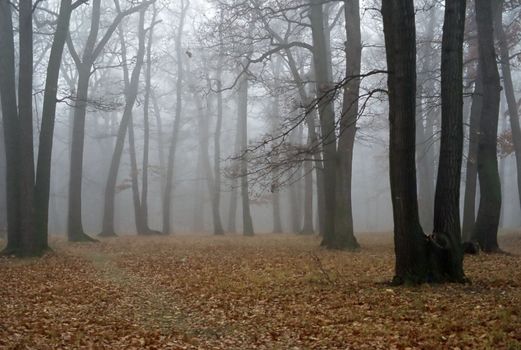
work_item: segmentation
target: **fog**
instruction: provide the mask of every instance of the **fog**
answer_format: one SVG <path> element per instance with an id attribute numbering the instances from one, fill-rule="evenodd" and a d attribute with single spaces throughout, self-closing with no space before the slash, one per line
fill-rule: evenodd
<path id="1" fill-rule="evenodd" d="M 158 0 L 145 5 L 144 22 L 146 53 L 140 68 L 136 99 L 131 111 L 136 157 L 138 196 L 143 194 L 143 156 L 148 156 L 147 183 L 148 227 L 162 232 L 166 176 L 169 151 L 174 135 L 177 148 L 172 168 L 171 213 L 171 232 L 213 232 L 212 201 L 216 159 L 220 160 L 220 204 L 218 210 L 225 231 L 242 231 L 241 182 L 246 173 L 236 167 L 246 158 L 253 227 L 256 232 L 271 232 L 274 228 L 273 204 L 275 192 L 279 198 L 283 232 L 294 232 L 303 228 L 305 215 L 305 179 L 307 174 L 312 177 L 313 194 L 312 217 L 314 232 L 319 232 L 316 165 L 308 156 L 320 145 L 309 143 L 309 127 L 304 121 L 311 113 L 319 96 L 302 102 L 298 89 L 302 88 L 311 96 L 316 94 L 312 54 L 309 48 L 313 42 L 305 8 L 295 1 L 295 8 L 285 7 L 283 2 L 214 1 L 188 0 L 171 2 Z M 386 69 L 382 22 L 374 1 L 361 1 L 362 76 L 352 166 L 352 207 L 355 232 L 392 231 L 393 225 L 389 182 L 386 74 L 373 72 Z M 139 10 L 123 18 L 92 64 L 86 106 L 81 195 L 81 215 L 85 232 L 94 235 L 102 231 L 105 192 L 118 131 L 124 113 L 129 87 L 124 84 L 136 67 L 139 45 Z M 49 215 L 49 233 L 65 235 L 70 210 L 69 192 L 72 133 L 77 97 L 78 72 L 74 56 L 81 58 L 86 46 L 92 18 L 92 4 L 83 4 L 73 11 L 70 26 L 70 36 L 64 52 L 60 72 L 52 164 Z M 428 167 L 430 187 L 435 185 L 439 147 L 440 118 L 439 77 L 443 6 L 416 0 L 417 16 L 418 84 L 425 87 L 418 101 L 417 127 L 432 133 L 417 141 L 417 167 Z M 39 2 L 35 12 L 34 55 L 34 152 L 38 153 L 39 125 L 52 32 L 59 5 L 57 1 Z M 342 112 L 342 81 L 346 75 L 343 8 L 340 2 L 328 2 L 323 8 L 327 20 L 334 105 L 338 120 Z M 136 230 L 132 165 L 127 134 L 117 176 L 115 202 L 115 231 L 119 234 L 135 234 Z M 503 198 L 501 228 L 514 228 L 520 225 L 520 210 L 517 195 L 515 156 L 513 151 L 499 158 Z M 103 0 L 100 5 L 101 13 L 97 44 L 115 22 L 118 12 L 113 2 Z M 241 81 L 247 81 L 247 148 L 238 143 Z M 468 142 L 473 76 L 465 76 L 465 146 Z M 500 133 L 510 130 L 506 100 L 501 98 Z M 219 137 L 220 151 L 216 155 L 215 142 L 220 97 L 222 100 L 222 127 Z M 470 44 L 464 49 L 469 73 L 475 55 Z M 295 63 L 302 82 L 296 81 L 289 62 L 288 53 Z M 135 2 L 121 1 L 121 12 L 141 5 Z M 419 187 L 420 214 L 431 198 L 424 198 Z M 465 180 L 462 176 L 461 209 L 463 215 Z M 512 71 L 518 92 L 519 69 Z M 147 67 L 151 67 L 150 86 L 146 86 Z M 506 22 L 518 13 L 513 10 L 506 14 Z M 339 137 L 345 131 L 337 124 L 336 133 Z M 145 152 L 145 128 L 150 135 Z M 175 118 L 179 118 L 178 130 L 174 132 Z M 431 164 L 421 163 L 430 154 Z M 179 116 L 176 111 L 178 103 L 182 103 Z M 419 168 L 418 183 L 423 182 Z M 284 36 L 286 45 L 277 41 Z M 205 165 L 204 153 L 210 163 Z M 273 163 L 273 153 L 279 158 Z"/>

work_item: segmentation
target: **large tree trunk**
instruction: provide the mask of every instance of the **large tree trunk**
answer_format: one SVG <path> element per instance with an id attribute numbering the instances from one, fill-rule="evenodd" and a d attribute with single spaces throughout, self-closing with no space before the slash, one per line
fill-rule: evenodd
<path id="1" fill-rule="evenodd" d="M 478 33 L 480 68 L 483 81 L 483 105 L 480 124 L 480 133 L 478 151 L 478 172 L 480 187 L 480 202 L 476 222 L 473 233 L 473 237 L 480 245 L 485 252 L 493 252 L 499 250 L 497 238 L 501 207 L 501 188 L 498 168 L 497 149 L 497 139 L 500 96 L 500 82 L 494 45 L 493 12 L 494 8 L 489 0 L 476 0 L 475 4 Z"/>
<path id="2" fill-rule="evenodd" d="M 182 0 L 181 5 L 182 9 L 179 26 L 177 31 L 175 43 L 176 45 L 177 72 L 176 91 L 176 109 L 174 122 L 170 144 L 167 165 L 165 188 L 163 200 L 163 225 L 162 230 L 163 234 L 171 234 L 171 205 L 173 189 L 174 166 L 176 154 L 181 119 L 181 115 L 183 108 L 182 104 L 183 90 L 183 61 L 182 42 L 185 19 L 189 4 L 189 0 Z"/>
<path id="3" fill-rule="evenodd" d="M 248 87 L 249 83 L 247 77 L 243 76 L 239 82 L 238 91 L 238 136 L 240 139 L 240 152 L 241 156 L 240 161 L 240 172 L 241 194 L 242 207 L 243 229 L 243 235 L 248 236 L 254 236 L 254 231 L 250 208 L 249 188 L 248 179 L 248 161 L 247 157 L 248 137 Z"/>
<path id="4" fill-rule="evenodd" d="M 325 210 L 323 228 L 324 226 L 322 245 L 331 248 L 336 248 L 335 229 L 336 197 L 336 163 L 336 147 L 334 101 L 331 89 L 330 68 L 328 64 L 328 53 L 327 46 L 325 42 L 325 28 L 323 12 L 323 4 L 321 0 L 311 0 L 310 15 L 314 48 L 313 60 L 315 71 L 315 77 L 322 137 L 321 141 L 323 145 L 323 173 L 322 178 L 324 193 Z"/>
<path id="5" fill-rule="evenodd" d="M 5 254 L 21 254 L 21 237 L 20 218 L 21 214 L 20 189 L 18 182 L 21 174 L 21 165 L 18 161 L 20 157 L 20 125 L 18 116 L 16 91 L 15 72 L 15 52 L 13 36 L 13 29 L 11 9 L 11 3 L 6 0 L 0 0 L 0 93 L 2 108 L 3 128 L 5 144 L 6 164 L 6 191 L 7 213 L 7 245 L 4 251 Z"/>
<path id="6" fill-rule="evenodd" d="M 426 239 L 419 221 L 417 198 L 415 152 L 415 118 L 416 82 L 416 62 L 415 17 L 413 0 L 387 0 L 382 2 L 382 10 L 388 71 L 389 112 L 390 130 L 390 178 L 394 223 L 394 236 L 396 260 L 394 283 L 419 282 L 424 282 L 427 278 L 429 268 L 428 264 Z"/>
<path id="7" fill-rule="evenodd" d="M 0 124 L 0 239 L 7 239 L 7 218 L 6 185 L 6 167 L 5 146 L 4 129 L 1 121 Z M 0 106 L 0 120 L 2 120 L 2 114 L 1 103 Z"/>
<path id="8" fill-rule="evenodd" d="M 19 178 L 21 202 L 21 243 L 22 245 L 21 254 L 31 256 L 40 255 L 46 247 L 46 245 L 42 247 L 40 242 L 35 235 L 34 204 L 34 157 L 33 134 L 33 24 L 32 20 L 33 12 L 33 7 L 32 0 L 21 0 L 19 3 L 19 63 L 18 86 L 18 110 L 21 128 L 20 140 L 21 144 L 19 161 L 22 165 L 21 177 Z"/>
<path id="9" fill-rule="evenodd" d="M 463 254 L 461 242 L 460 211 L 460 194 L 461 172 L 463 153 L 463 48 L 466 6 L 466 0 L 455 0 L 446 3 L 442 45 L 441 80 L 442 120 L 440 154 L 435 198 L 434 217 L 434 233 L 438 242 L 444 242 L 441 247 L 448 253 L 444 260 L 439 266 L 433 267 L 434 279 L 440 281 L 464 282 L 465 278 L 463 271 Z"/>
<path id="10" fill-rule="evenodd" d="M 516 99 L 512 76 L 510 61 L 510 55 L 508 45 L 508 40 L 503 27 L 502 18 L 502 7 L 498 13 L 495 26 L 496 28 L 496 34 L 499 40 L 499 45 L 501 65 L 503 79 L 504 91 L 507 102 L 509 116 L 515 153 L 517 174 L 518 195 L 521 206 L 521 129 L 519 119 L 518 107 Z"/>
<path id="11" fill-rule="evenodd" d="M 340 121 L 340 133 L 338 143 L 337 188 L 337 198 L 335 232 L 337 242 L 335 247 L 343 249 L 358 249 L 359 245 L 354 235 L 354 229 L 352 207 L 352 179 L 353 153 L 357 124 L 359 101 L 361 62 L 361 53 L 362 49 L 361 42 L 359 0 L 345 0 L 345 28 L 347 37 L 346 44 L 346 77 L 347 81 L 344 90 L 342 113 Z"/>
<path id="12" fill-rule="evenodd" d="M 72 4 L 72 0 L 62 0 L 57 22 L 57 26 L 50 54 L 47 72 L 42 115 L 42 120 L 40 133 L 36 176 L 35 193 L 35 221 L 38 243 L 41 249 L 47 249 L 48 231 L 49 204 L 53 140 L 56 110 L 58 83 L 63 52 L 68 32 L 71 15 L 73 9 Z"/>

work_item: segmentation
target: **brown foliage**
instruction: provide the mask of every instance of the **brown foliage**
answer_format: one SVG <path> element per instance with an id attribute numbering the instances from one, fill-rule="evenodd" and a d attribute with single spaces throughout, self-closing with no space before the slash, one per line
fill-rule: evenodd
<path id="1" fill-rule="evenodd" d="M 465 270 L 473 284 L 392 288 L 384 282 L 393 276 L 394 259 L 391 235 L 359 235 L 363 249 L 360 253 L 333 252 L 317 248 L 319 242 L 316 237 L 265 235 L 249 238 L 239 236 L 219 237 L 126 237 L 105 241 L 97 245 L 70 245 L 62 241 L 54 242 L 55 252 L 39 260 L 0 259 L 0 348 L 25 349 L 87 348 L 96 349 L 252 349 L 350 349 L 454 349 L 521 348 L 521 257 L 502 255 L 480 255 L 466 259 Z M 518 234 L 502 237 L 502 247 L 514 253 L 521 253 L 521 239 Z"/>

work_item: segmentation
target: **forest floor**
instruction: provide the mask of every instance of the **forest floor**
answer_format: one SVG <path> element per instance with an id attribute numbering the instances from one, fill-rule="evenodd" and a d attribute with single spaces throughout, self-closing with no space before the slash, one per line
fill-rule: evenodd
<path id="1" fill-rule="evenodd" d="M 417 287 L 390 287 L 387 283 L 393 276 L 394 257 L 391 234 L 365 234 L 358 236 L 363 250 L 353 253 L 327 251 L 319 247 L 319 238 L 290 235 L 261 235 L 251 238 L 236 235 L 223 237 L 187 236 L 108 239 L 96 244 L 69 244 L 60 239 L 52 239 L 53 251 L 41 259 L 18 260 L 4 257 L 0 259 L 0 349 L 365 349 L 521 349 L 521 256 L 521 233 L 501 236 L 501 247 L 513 255 L 482 255 L 465 258 L 465 268 L 472 285 L 425 285 Z"/>

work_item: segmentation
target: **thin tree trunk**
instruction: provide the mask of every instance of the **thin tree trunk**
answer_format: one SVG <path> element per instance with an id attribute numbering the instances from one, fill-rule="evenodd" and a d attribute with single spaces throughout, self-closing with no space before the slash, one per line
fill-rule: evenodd
<path id="1" fill-rule="evenodd" d="M 503 79 L 504 91 L 507 102 L 508 109 L 508 113 L 510 117 L 510 122 L 512 133 L 512 137 L 515 153 L 517 175 L 518 195 L 521 206 L 521 130 L 518 109 L 512 77 L 510 61 L 510 56 L 507 38 L 503 27 L 502 18 L 502 8 L 496 21 L 496 34 L 499 40 L 499 47 L 502 73 Z"/>
<path id="2" fill-rule="evenodd" d="M 69 241 L 96 241 L 84 233 L 82 221 L 82 184 L 85 129 L 85 121 L 91 71 L 93 63 L 100 54 L 123 18 L 133 13 L 143 9 L 150 5 L 151 1 L 145 1 L 140 4 L 122 12 L 119 9 L 119 1 L 114 1 L 117 7 L 118 13 L 98 43 L 98 35 L 100 26 L 101 8 L 101 0 L 93 0 L 92 5 L 91 25 L 87 41 L 84 48 L 82 57 L 80 58 L 70 37 L 67 38 L 68 47 L 78 69 L 78 84 L 74 115 L 71 150 L 71 156 L 69 188 L 68 219 L 68 235 Z"/>
<path id="3" fill-rule="evenodd" d="M 133 117 L 131 112 L 128 128 L 128 141 L 129 147 L 130 169 L 131 186 L 134 211 L 134 215 L 137 234 L 142 235 L 148 234 L 148 230 L 144 225 L 143 219 L 141 215 L 141 204 L 138 178 L 139 174 L 139 170 L 137 166 L 137 160 L 135 140 L 134 132 Z"/>
<path id="4" fill-rule="evenodd" d="M 217 84 L 217 118 L 215 127 L 214 142 L 214 183 L 212 196 L 214 216 L 218 221 L 218 225 L 215 225 L 215 219 L 214 222 L 214 235 L 223 235 L 224 231 L 221 220 L 221 208 L 220 210 L 221 197 L 221 140 L 223 116 L 223 107 L 222 84 L 222 61 L 220 61 L 216 76 Z"/>
<path id="5" fill-rule="evenodd" d="M 164 152 L 163 131 L 161 114 L 158 102 L 156 97 L 153 91 L 151 93 L 152 102 L 153 100 L 154 114 L 156 119 L 157 135 L 158 152 L 160 169 L 161 193 L 164 193 L 165 189 L 165 179 L 166 175 L 165 170 L 165 156 Z"/>
<path id="6" fill-rule="evenodd" d="M 478 154 L 479 134 L 479 127 L 480 123 L 483 97 L 482 94 L 482 81 L 479 66 L 472 98 L 472 103 L 470 115 L 469 140 L 468 152 L 466 166 L 466 174 L 464 200 L 462 235 L 462 240 L 466 242 L 470 241 L 472 233 L 474 229 L 476 214 L 476 197 L 477 175 Z"/>
<path id="7" fill-rule="evenodd" d="M 181 6 L 182 8 L 180 20 L 175 42 L 176 47 L 177 69 L 176 96 L 176 109 L 174 122 L 170 144 L 167 165 L 167 169 L 165 187 L 163 202 L 163 226 L 162 230 L 163 234 L 171 234 L 171 205 L 173 190 L 174 167 L 181 119 L 181 115 L 183 108 L 182 104 L 183 90 L 183 61 L 182 42 L 185 19 L 189 4 L 189 0 L 181 0 Z"/>
<path id="8" fill-rule="evenodd" d="M 143 109 L 144 129 L 143 160 L 142 158 L 142 184 L 140 214 L 143 226 L 148 232 L 146 233 L 153 233 L 149 228 L 148 217 L 148 181 L 150 137 L 150 124 L 149 117 L 150 105 L 151 83 L 152 74 L 151 70 L 152 64 L 152 52 L 154 29 L 156 19 L 157 11 L 154 4 L 153 14 L 149 31 L 149 36 L 146 53 L 145 86 L 145 92 Z"/>
<path id="9" fill-rule="evenodd" d="M 322 245 L 329 247 L 335 247 L 335 223 L 336 201 L 336 151 L 335 118 L 333 100 L 330 90 L 331 82 L 329 78 L 328 56 L 327 47 L 325 41 L 325 34 L 323 10 L 323 3 L 319 0 L 311 0 L 310 15 L 312 30 L 313 42 L 315 49 L 313 58 L 315 73 L 317 96 L 319 100 L 318 107 L 322 134 L 321 141 L 323 145 L 323 178 L 325 209 L 323 240 Z"/>
<path id="10" fill-rule="evenodd" d="M 241 79 L 238 89 L 238 136 L 240 140 L 241 153 L 240 166 L 241 199 L 242 203 L 243 231 L 243 235 L 248 236 L 254 236 L 254 231 L 250 208 L 249 188 L 248 179 L 248 161 L 247 157 L 248 137 L 248 85 L 249 85 L 247 77 L 243 76 Z"/>
<path id="11" fill-rule="evenodd" d="M 222 235 L 224 232 L 220 218 L 220 214 L 215 201 L 215 181 L 212 170 L 209 153 L 209 116 L 205 114 L 208 113 L 211 108 L 204 108 L 200 97 L 194 92 L 194 98 L 196 107 L 198 111 L 197 113 L 199 145 L 199 161 L 197 174 L 204 174 L 211 200 L 213 227 L 214 235 Z M 203 212 L 202 207 L 204 207 L 204 195 L 202 191 L 200 191 L 200 186 L 196 185 L 198 194 L 199 201 L 196 201 L 196 205 L 194 209 L 194 228 L 204 222 L 201 219 Z M 200 227 L 194 231 L 200 231 L 205 227 Z"/>
<path id="12" fill-rule="evenodd" d="M 313 216 L 313 162 L 307 159 L 304 163 L 304 181 L 305 185 L 304 204 L 304 220 L 303 227 L 300 234 L 309 235 L 314 233 Z M 313 148 L 311 138 L 308 134 L 308 146 Z"/>
<path id="13" fill-rule="evenodd" d="M 423 51 L 418 55 L 424 58 L 421 76 L 418 82 L 417 124 L 416 130 L 417 134 L 417 150 L 418 184 L 419 210 L 420 220 L 422 226 L 426 232 L 432 232 L 433 228 L 434 200 L 434 176 L 435 172 L 434 145 L 433 134 L 434 136 L 434 123 L 436 116 L 434 112 L 424 110 L 423 105 L 427 101 L 423 99 L 424 95 L 433 96 L 437 94 L 432 73 L 437 69 L 433 65 L 437 58 L 437 53 L 432 46 L 434 41 L 435 27 L 438 19 L 435 11 L 429 20 L 426 38 L 424 44 L 419 47 Z"/>
<path id="14" fill-rule="evenodd" d="M 106 237 L 115 236 L 114 221 L 115 199 L 117 179 L 127 131 L 131 125 L 132 111 L 138 94 L 139 78 L 144 61 L 145 47 L 144 39 L 145 33 L 141 26 L 144 25 L 144 14 L 142 9 L 140 16 L 140 24 L 139 46 L 137 54 L 136 64 L 130 78 L 127 64 L 123 65 L 125 89 L 125 107 L 119 127 L 106 186 L 105 189 L 105 198 L 103 216 L 103 227 L 100 236 Z M 122 47 L 122 55 L 124 62 L 127 62 L 126 51 L 126 46 L 123 34 L 123 27 L 120 27 L 118 32 Z M 139 214 L 135 219 L 138 233 L 144 233 L 144 229 L 141 224 L 141 219 Z M 131 147 L 131 154 L 133 151 L 135 160 L 135 148 Z M 140 209 L 134 211 L 140 214 Z M 133 194 L 136 190 L 134 183 Z M 137 172 L 137 160 L 135 166 Z M 132 174 L 132 176 L 137 176 L 137 174 Z M 137 189 L 138 194 L 139 199 L 139 189 Z"/>
<path id="15" fill-rule="evenodd" d="M 237 161 L 233 161 L 234 173 L 232 180 L 230 198 L 230 203 L 228 215 L 228 232 L 232 233 L 236 233 L 237 213 L 238 197 L 238 193 L 239 181 L 236 175 L 239 171 L 239 164 Z M 240 136 L 239 131 L 237 128 L 236 138 L 234 148 L 234 155 L 239 154 L 240 150 Z"/>

